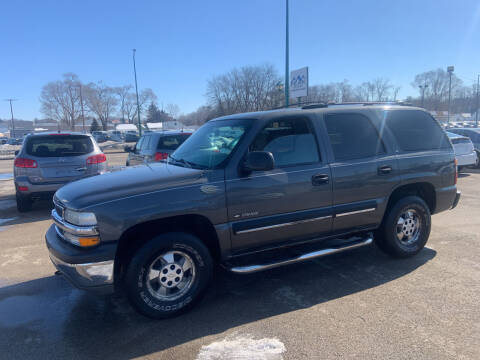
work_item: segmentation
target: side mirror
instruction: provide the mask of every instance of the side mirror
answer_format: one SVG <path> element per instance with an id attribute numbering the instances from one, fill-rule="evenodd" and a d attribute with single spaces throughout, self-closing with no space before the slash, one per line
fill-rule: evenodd
<path id="1" fill-rule="evenodd" d="M 132 148 L 131 147 L 126 145 L 125 147 L 124 145 L 124 151 L 127 152 L 132 152 Z"/>
<path id="2" fill-rule="evenodd" d="M 18 155 L 19 151 L 20 150 L 17 150 L 14 152 L 15 156 Z"/>
<path id="3" fill-rule="evenodd" d="M 243 165 L 243 169 L 247 172 L 258 171 L 266 171 L 274 169 L 274 159 L 272 153 L 264 151 L 252 151 L 247 154 L 245 161 Z"/>

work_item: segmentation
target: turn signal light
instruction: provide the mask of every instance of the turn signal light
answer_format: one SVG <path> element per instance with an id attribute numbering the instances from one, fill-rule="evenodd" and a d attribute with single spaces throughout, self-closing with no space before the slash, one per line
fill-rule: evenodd
<path id="1" fill-rule="evenodd" d="M 94 246 L 99 244 L 100 240 L 100 238 L 98 237 L 79 237 L 78 240 L 80 246 L 85 247 L 89 247 Z"/>
<path id="2" fill-rule="evenodd" d="M 16 158 L 14 161 L 14 165 L 15 167 L 24 168 L 37 168 L 38 165 L 36 161 L 32 159 L 26 158 Z"/>
<path id="3" fill-rule="evenodd" d="M 106 157 L 105 154 L 101 153 L 103 154 L 99 154 L 91 156 L 87 158 L 86 162 L 88 165 L 102 163 L 106 161 Z"/>

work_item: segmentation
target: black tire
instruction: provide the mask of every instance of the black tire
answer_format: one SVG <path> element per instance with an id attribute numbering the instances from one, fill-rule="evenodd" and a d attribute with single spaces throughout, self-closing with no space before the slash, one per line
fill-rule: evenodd
<path id="1" fill-rule="evenodd" d="M 29 211 L 32 209 L 32 201 L 30 197 L 26 195 L 21 194 L 17 192 L 16 193 L 16 203 L 18 212 L 22 212 L 21 213 Z"/>
<path id="2" fill-rule="evenodd" d="M 211 256 L 205 245 L 197 238 L 190 234 L 178 232 L 161 234 L 149 241 L 136 252 L 128 265 L 125 280 L 125 286 L 130 303 L 141 313 L 146 316 L 157 319 L 168 318 L 181 314 L 193 306 L 203 295 L 211 279 L 213 265 Z M 188 271 L 192 279 L 187 289 L 182 295 L 181 290 L 177 293 L 179 297 L 171 300 L 158 298 L 158 296 L 171 296 L 169 295 L 159 295 L 152 287 L 158 285 L 158 289 L 162 288 L 161 279 L 166 279 L 161 273 L 170 266 L 162 262 L 160 255 L 174 251 L 177 257 L 183 254 L 193 264 L 192 269 L 182 272 L 182 280 L 187 278 Z M 159 274 L 157 278 L 147 283 L 147 278 L 150 272 L 150 267 L 158 264 L 162 266 L 156 266 Z M 179 288 L 166 289 L 170 292 Z M 173 261 L 167 264 L 175 264 Z"/>
<path id="3" fill-rule="evenodd" d="M 422 198 L 415 196 L 407 196 L 399 200 L 388 210 L 381 227 L 376 233 L 375 242 L 381 250 L 393 257 L 400 258 L 404 258 L 413 256 L 423 249 L 428 240 L 431 228 L 431 215 L 428 206 Z M 404 231 L 412 235 L 411 240 L 404 235 Z M 418 219 L 419 225 L 417 232 L 416 221 L 412 219 Z M 412 217 L 404 217 L 408 212 Z M 397 235 L 397 230 L 403 230 Z M 402 240 L 398 236 L 405 236 Z M 403 221 L 405 225 L 400 225 Z M 401 216 L 403 220 L 399 220 Z"/>
<path id="4" fill-rule="evenodd" d="M 474 168 L 480 168 L 480 153 L 479 151 L 475 152 L 477 153 L 477 160 L 475 166 L 474 164 Z"/>
<path id="5" fill-rule="evenodd" d="M 129 162 L 127 161 L 126 161 L 126 165 L 124 166 L 128 166 L 126 167 L 130 166 Z"/>

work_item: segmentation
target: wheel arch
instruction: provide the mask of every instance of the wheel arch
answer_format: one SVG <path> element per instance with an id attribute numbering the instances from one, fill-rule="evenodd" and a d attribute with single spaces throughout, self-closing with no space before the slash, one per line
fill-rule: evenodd
<path id="1" fill-rule="evenodd" d="M 182 215 L 158 219 L 137 224 L 127 229 L 121 236 L 119 240 L 115 258 L 115 263 L 114 276 L 116 287 L 120 284 L 119 280 L 123 279 L 126 267 L 134 253 L 147 242 L 155 236 L 173 231 L 189 233 L 199 238 L 209 250 L 212 257 L 215 262 L 220 261 L 221 255 L 220 241 L 214 226 L 209 219 L 204 216 L 195 214 Z"/>
<path id="2" fill-rule="evenodd" d="M 431 214 L 435 214 L 436 204 L 436 195 L 435 188 L 432 183 L 426 182 L 417 182 L 413 183 L 405 184 L 399 186 L 393 190 L 389 197 L 386 209 L 386 214 L 388 211 L 398 200 L 407 196 L 417 196 L 423 199 L 428 206 Z"/>

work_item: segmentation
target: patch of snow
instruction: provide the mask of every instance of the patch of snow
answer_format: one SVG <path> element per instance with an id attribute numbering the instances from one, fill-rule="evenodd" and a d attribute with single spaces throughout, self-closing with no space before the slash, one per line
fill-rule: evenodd
<path id="1" fill-rule="evenodd" d="M 256 340 L 250 337 L 238 337 L 231 339 L 227 339 L 202 347 L 196 359 L 199 360 L 221 360 L 225 359 L 234 360 L 282 360 L 283 358 L 282 354 L 286 351 L 284 344 L 276 338 L 265 338 Z"/>

